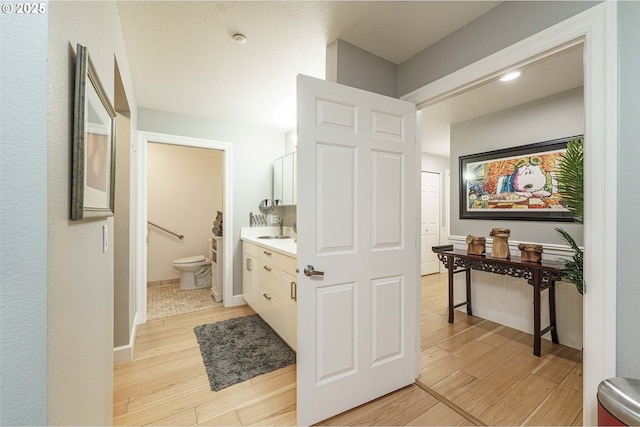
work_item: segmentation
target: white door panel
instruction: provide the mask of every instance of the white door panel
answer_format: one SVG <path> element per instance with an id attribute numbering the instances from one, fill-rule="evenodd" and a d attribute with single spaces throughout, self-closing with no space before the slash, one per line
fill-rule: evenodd
<path id="1" fill-rule="evenodd" d="M 317 207 L 316 228 L 318 239 L 316 249 L 318 253 L 354 252 L 356 235 L 355 224 L 355 216 L 356 212 L 355 199 L 356 190 L 354 173 L 356 161 L 355 147 L 341 146 L 318 143 L 316 147 L 317 165 Z M 330 191 L 336 188 L 340 188 L 339 192 Z"/>
<path id="2" fill-rule="evenodd" d="M 440 244 L 440 173 L 422 172 L 421 220 L 421 275 L 433 274 L 439 272 L 439 262 L 436 255 L 431 248 Z"/>
<path id="3" fill-rule="evenodd" d="M 298 424 L 307 425 L 320 421 L 414 382 L 416 373 L 418 343 L 419 223 L 419 152 L 415 137 L 415 106 L 407 102 L 304 76 L 298 76 L 298 166 L 299 178 L 298 209 L 298 259 L 301 272 L 309 264 L 325 275 L 308 277 L 300 273 L 298 292 L 299 313 L 298 364 Z"/>

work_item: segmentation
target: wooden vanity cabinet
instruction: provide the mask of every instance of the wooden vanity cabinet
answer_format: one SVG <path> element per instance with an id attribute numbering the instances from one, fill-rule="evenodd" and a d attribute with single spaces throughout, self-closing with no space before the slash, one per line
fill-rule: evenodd
<path id="1" fill-rule="evenodd" d="M 297 350 L 297 262 L 296 258 L 279 253 L 267 247 L 243 241 L 243 257 L 244 261 L 243 276 L 243 296 L 248 305 L 268 323 L 292 349 Z"/>

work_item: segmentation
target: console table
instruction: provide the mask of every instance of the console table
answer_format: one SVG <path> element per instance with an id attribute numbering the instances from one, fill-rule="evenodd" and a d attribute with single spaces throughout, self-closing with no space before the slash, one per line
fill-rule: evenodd
<path id="1" fill-rule="evenodd" d="M 466 305 L 468 315 L 472 315 L 471 292 L 471 269 L 486 272 L 526 279 L 528 284 L 533 287 L 534 310 L 534 333 L 533 354 L 540 357 L 541 345 L 541 336 L 550 331 L 553 343 L 559 343 L 556 324 L 555 299 L 555 282 L 562 279 L 562 264 L 558 262 L 545 260 L 538 262 L 521 261 L 519 257 L 512 257 L 508 259 L 495 258 L 488 255 L 472 255 L 460 250 L 454 250 L 452 245 L 432 247 L 433 251 L 448 270 L 448 322 L 453 324 L 455 308 Z M 465 271 L 466 281 L 466 301 L 454 305 L 453 275 Z M 550 325 L 541 330 L 541 292 L 546 289 L 549 291 L 549 301 Z"/>

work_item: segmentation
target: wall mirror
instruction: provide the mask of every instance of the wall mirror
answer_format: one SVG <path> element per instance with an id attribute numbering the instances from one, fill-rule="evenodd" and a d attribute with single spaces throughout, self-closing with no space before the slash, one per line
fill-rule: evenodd
<path id="1" fill-rule="evenodd" d="M 74 107 L 74 122 L 72 148 L 71 195 L 71 220 L 79 220 L 89 217 L 105 217 L 114 215 L 115 159 L 115 112 L 99 80 L 86 48 L 78 43 L 76 59 Z"/>
<path id="2" fill-rule="evenodd" d="M 259 209 L 261 213 L 266 214 L 270 214 L 274 209 L 274 204 L 273 200 L 269 199 L 263 199 L 260 203 L 259 205 Z"/>

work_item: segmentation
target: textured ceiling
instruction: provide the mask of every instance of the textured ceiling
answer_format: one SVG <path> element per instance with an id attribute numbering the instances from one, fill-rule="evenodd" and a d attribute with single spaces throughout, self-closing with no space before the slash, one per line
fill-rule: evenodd
<path id="1" fill-rule="evenodd" d="M 206 1 L 180 2 L 152 1 L 122 1 L 118 3 L 137 106 L 253 126 L 284 132 L 295 126 L 295 76 L 301 73 L 324 79 L 326 46 L 339 38 L 395 63 L 402 62 L 496 6 L 498 1 L 410 1 L 406 2 L 362 1 L 286 1 L 228 2 Z M 234 33 L 243 33 L 248 39 L 244 45 L 231 40 Z"/>

